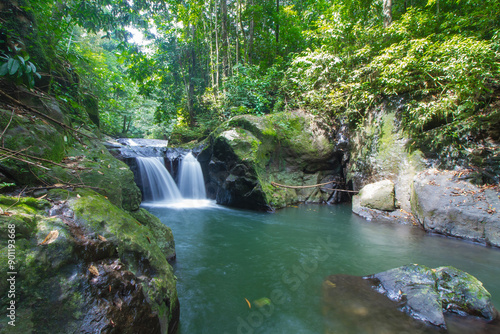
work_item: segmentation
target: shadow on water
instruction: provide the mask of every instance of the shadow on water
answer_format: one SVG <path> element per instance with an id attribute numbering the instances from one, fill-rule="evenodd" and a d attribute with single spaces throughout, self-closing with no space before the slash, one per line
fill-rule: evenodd
<path id="1" fill-rule="evenodd" d="M 345 333 L 383 333 L 372 330 L 388 320 L 383 318 L 369 326 L 362 327 L 355 321 L 344 323 L 345 315 L 332 315 L 324 301 L 322 286 L 326 277 L 335 274 L 366 276 L 410 263 L 417 263 L 432 267 L 451 265 L 476 276 L 492 294 L 495 305 L 500 306 L 500 287 L 497 283 L 500 272 L 500 251 L 458 240 L 428 235 L 410 226 L 368 222 L 353 215 L 348 205 L 330 206 L 305 205 L 281 210 L 274 214 L 230 209 L 207 202 L 206 206 L 193 209 L 186 205 L 164 207 L 156 205 L 145 207 L 172 229 L 176 241 L 177 260 L 174 265 L 181 308 L 181 319 L 179 333 Z M 403 333 L 394 330 L 386 333 Z M 351 315 L 357 311 L 347 311 Z"/>

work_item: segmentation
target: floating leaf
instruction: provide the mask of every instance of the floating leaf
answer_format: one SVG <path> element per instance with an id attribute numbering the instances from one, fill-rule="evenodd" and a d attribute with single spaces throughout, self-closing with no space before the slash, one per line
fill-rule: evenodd
<path id="1" fill-rule="evenodd" d="M 90 273 L 94 275 L 95 276 L 99 276 L 99 272 L 97 268 L 95 266 L 91 265 L 90 265 L 89 269 L 88 269 Z"/>
<path id="2" fill-rule="evenodd" d="M 267 305 L 271 304 L 271 300 L 269 298 L 265 297 L 259 299 L 254 301 L 254 302 L 259 308 L 264 306 Z"/>
<path id="3" fill-rule="evenodd" d="M 58 238 L 59 234 L 60 233 L 56 230 L 54 230 L 50 232 L 49 233 L 46 237 L 42 242 L 41 245 L 45 245 L 49 244 L 53 242 Z"/>

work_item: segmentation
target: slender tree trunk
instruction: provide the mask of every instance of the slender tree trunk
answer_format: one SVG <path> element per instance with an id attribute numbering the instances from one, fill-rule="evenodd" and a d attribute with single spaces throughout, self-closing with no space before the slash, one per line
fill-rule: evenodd
<path id="1" fill-rule="evenodd" d="M 276 0 L 276 37 L 275 35 L 276 43 L 276 44 L 278 48 L 279 40 L 279 29 L 280 27 L 279 16 L 280 0 Z"/>
<path id="2" fill-rule="evenodd" d="M 122 116 L 124 117 L 123 120 L 122 133 L 125 134 L 127 129 L 126 127 L 127 121 L 127 115 Z"/>
<path id="3" fill-rule="evenodd" d="M 214 13 L 215 11 L 215 33 L 216 53 L 216 61 L 215 65 L 216 71 L 216 88 L 218 92 L 220 89 L 220 59 L 219 54 L 220 46 L 219 48 L 218 19 L 218 11 L 217 0 L 216 0 L 215 4 L 215 8 Z"/>
<path id="4" fill-rule="evenodd" d="M 224 77 L 228 77 L 229 73 L 228 54 L 228 35 L 227 12 L 227 0 L 221 0 L 221 30 L 222 50 L 222 54 L 223 60 L 222 58 L 223 73 Z"/>
<path id="5" fill-rule="evenodd" d="M 247 51 L 247 55 L 248 63 L 251 64 L 252 62 L 252 53 L 254 34 L 254 12 L 253 7 L 250 14 L 249 33 Z M 253 6 L 253 0 L 249 0 L 249 4 L 252 8 Z"/>
<path id="6" fill-rule="evenodd" d="M 384 24 L 384 28 L 386 28 L 391 25 L 392 21 L 392 0 L 384 0 L 383 3 L 383 12 Z"/>
<path id="7" fill-rule="evenodd" d="M 248 62 L 248 60 L 247 55 L 248 57 L 247 51 L 246 53 L 248 43 L 243 24 L 241 14 L 241 0 L 239 0 L 238 17 L 240 29 L 242 35 L 243 45 L 243 50 L 244 56 L 243 54 L 244 62 Z"/>
<path id="8" fill-rule="evenodd" d="M 241 19 L 240 14 L 241 16 L 240 8 L 241 4 L 241 0 L 238 0 L 237 3 L 237 9 L 236 7 L 237 13 L 237 18 L 235 24 L 235 29 L 236 33 L 235 36 L 236 42 L 235 46 L 236 48 L 236 52 L 235 63 L 238 64 L 240 59 L 240 45 L 239 40 L 240 36 L 239 29 L 239 24 L 241 21 Z"/>

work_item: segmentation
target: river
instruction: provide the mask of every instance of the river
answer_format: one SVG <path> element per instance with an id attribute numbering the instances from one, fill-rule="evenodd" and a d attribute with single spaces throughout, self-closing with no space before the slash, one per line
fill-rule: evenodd
<path id="1" fill-rule="evenodd" d="M 172 208 L 145 206 L 148 210 L 157 216 L 172 229 L 176 243 L 177 259 L 174 266 L 181 309 L 179 334 L 220 333 L 318 334 L 326 332 L 322 309 L 321 285 L 326 276 L 334 274 L 368 275 L 411 263 L 423 264 L 432 268 L 449 264 L 476 276 L 492 294 L 495 305 L 500 307 L 500 287 L 497 282 L 500 275 L 500 254 L 498 250 L 467 242 L 424 233 L 419 229 L 412 226 L 366 221 L 352 214 L 349 205 L 324 206 L 318 205 L 304 205 L 284 209 L 272 214 L 225 208 L 212 203 L 202 208 Z M 349 329 L 355 334 L 356 329 Z"/>

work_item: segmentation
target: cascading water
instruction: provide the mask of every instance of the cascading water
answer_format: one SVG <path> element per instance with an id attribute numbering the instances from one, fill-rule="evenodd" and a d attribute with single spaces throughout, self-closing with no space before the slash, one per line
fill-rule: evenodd
<path id="1" fill-rule="evenodd" d="M 206 193 L 204 180 L 202 171 L 201 166 L 197 159 L 189 152 L 183 159 L 181 163 L 179 182 L 179 186 L 180 192 L 185 199 L 206 199 Z"/>
<path id="2" fill-rule="evenodd" d="M 144 200 L 150 202 L 173 202 L 182 200 L 182 196 L 176 184 L 160 159 L 155 157 L 137 157 L 136 160 L 139 168 L 143 191 Z"/>
<path id="3" fill-rule="evenodd" d="M 192 153 L 188 153 L 181 162 L 179 172 L 180 190 L 165 166 L 162 158 L 148 157 L 135 157 L 138 165 L 144 198 L 144 205 L 177 208 L 200 208 L 215 205 L 213 201 L 207 200 L 204 181 L 201 166 Z"/>

